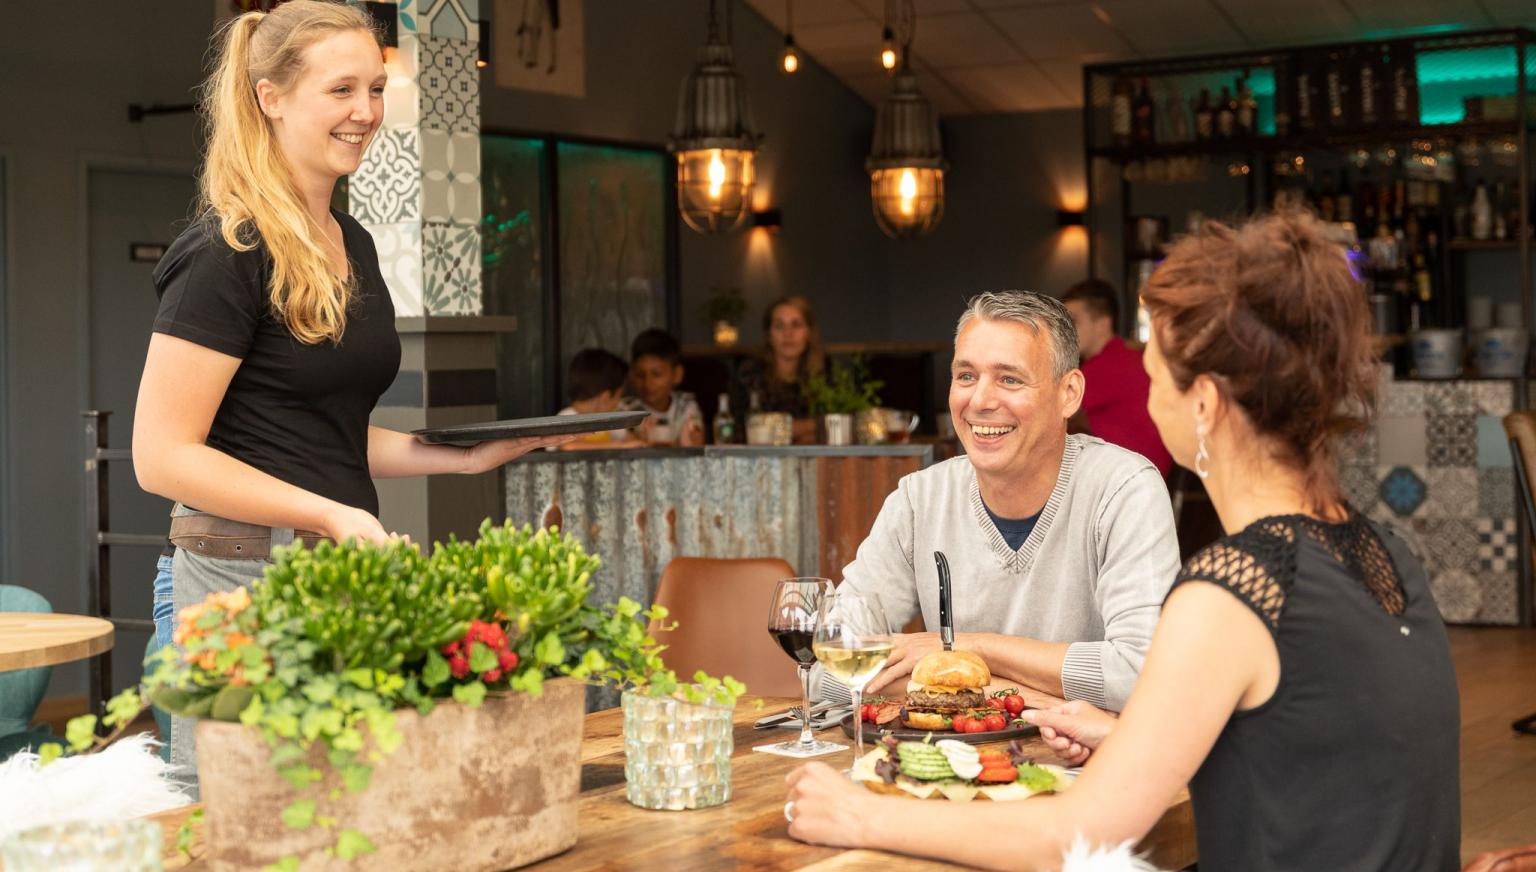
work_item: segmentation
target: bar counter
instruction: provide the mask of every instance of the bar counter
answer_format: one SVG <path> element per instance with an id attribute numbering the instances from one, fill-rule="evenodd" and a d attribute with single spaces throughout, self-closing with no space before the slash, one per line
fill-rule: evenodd
<path id="1" fill-rule="evenodd" d="M 867 534 L 884 501 L 902 476 L 928 466 L 934 457 L 931 445 L 896 444 L 868 446 L 724 446 L 539 452 L 504 468 L 506 516 L 515 524 L 557 525 L 574 533 L 604 561 L 595 581 L 594 602 L 613 601 L 621 594 L 649 604 L 664 567 L 674 557 L 783 557 L 798 573 L 837 578 Z"/>

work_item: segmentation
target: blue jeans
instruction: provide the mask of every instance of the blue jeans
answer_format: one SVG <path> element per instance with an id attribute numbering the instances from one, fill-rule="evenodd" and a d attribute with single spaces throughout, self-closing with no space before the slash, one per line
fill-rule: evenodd
<path id="1" fill-rule="evenodd" d="M 173 557 L 162 555 L 157 560 L 156 566 L 157 572 L 153 585 L 153 598 L 152 617 L 155 627 L 155 638 L 158 646 L 171 645 L 176 621 L 172 577 Z"/>

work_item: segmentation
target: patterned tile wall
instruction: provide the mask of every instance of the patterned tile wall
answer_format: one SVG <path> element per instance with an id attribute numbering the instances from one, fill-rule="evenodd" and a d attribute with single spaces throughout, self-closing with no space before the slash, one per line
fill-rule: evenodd
<path id="1" fill-rule="evenodd" d="M 1340 449 L 1341 484 L 1353 507 L 1371 517 L 1393 524 L 1425 559 L 1436 601 L 1448 621 L 1458 623 L 1516 624 L 1517 618 L 1518 549 L 1515 482 L 1501 418 L 1514 406 L 1512 381 L 1411 382 L 1386 380 L 1381 383 L 1376 423 L 1371 430 L 1346 442 Z"/>

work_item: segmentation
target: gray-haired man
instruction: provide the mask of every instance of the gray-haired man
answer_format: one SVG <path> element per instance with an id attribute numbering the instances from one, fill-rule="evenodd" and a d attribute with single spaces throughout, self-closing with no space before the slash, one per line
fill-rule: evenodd
<path id="1" fill-rule="evenodd" d="M 844 572 L 843 590 L 877 593 L 895 629 L 920 613 L 927 628 L 938 628 L 938 586 L 934 551 L 944 552 L 951 570 L 956 647 L 981 654 L 998 680 L 1025 684 L 1048 693 L 1119 711 L 1130 693 L 1148 647 L 1162 602 L 1180 565 L 1169 495 L 1156 467 L 1139 455 L 1094 438 L 1067 434 L 1067 419 L 1078 409 L 1083 392 L 1077 337 L 1070 315 L 1059 301 L 1033 292 L 988 292 L 973 299 L 958 322 L 948 407 L 966 454 L 905 477 L 887 499 L 871 531 Z M 907 676 L 918 658 L 940 646 L 936 632 L 898 636 L 891 662 L 867 689 L 872 693 Z"/>

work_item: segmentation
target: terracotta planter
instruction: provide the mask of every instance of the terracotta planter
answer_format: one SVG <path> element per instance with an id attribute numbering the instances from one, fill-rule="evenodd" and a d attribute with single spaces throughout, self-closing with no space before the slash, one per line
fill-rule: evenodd
<path id="1" fill-rule="evenodd" d="M 413 708 L 399 711 L 400 749 L 375 768 L 368 790 L 321 806 L 345 825 L 361 830 L 379 849 L 355 865 L 323 857 L 335 834 L 317 827 L 292 831 L 281 822 L 280 812 L 299 795 L 268 763 L 269 748 L 256 732 L 236 723 L 203 721 L 197 725 L 198 768 L 204 807 L 208 867 L 213 870 L 255 870 L 289 855 L 299 855 L 304 870 L 369 868 L 403 872 L 414 870 L 499 870 L 524 865 L 566 850 L 576 842 L 585 687 L 572 679 L 549 681 L 541 698 L 520 694 L 488 697 L 478 710 L 447 701 L 423 719 Z M 310 765 L 329 771 L 319 746 L 311 750 Z"/>

